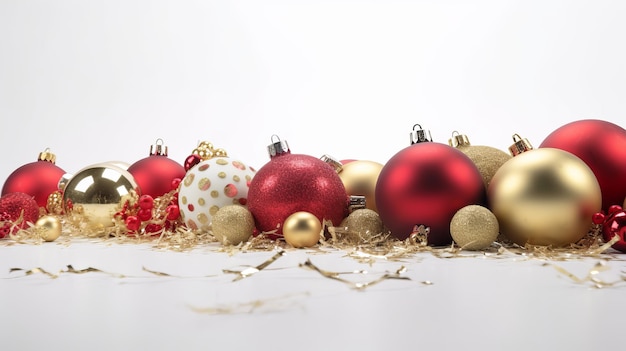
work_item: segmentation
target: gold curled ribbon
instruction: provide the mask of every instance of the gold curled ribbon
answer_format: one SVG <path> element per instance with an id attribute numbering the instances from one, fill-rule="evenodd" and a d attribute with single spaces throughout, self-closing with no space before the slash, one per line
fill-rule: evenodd
<path id="1" fill-rule="evenodd" d="M 366 282 L 353 282 L 349 280 L 345 279 L 341 277 L 342 273 L 340 272 L 333 272 L 324 270 L 315 265 L 308 258 L 305 262 L 300 264 L 299 266 L 304 268 L 311 269 L 317 272 L 323 276 L 327 278 L 339 281 L 349 286 L 354 289 L 359 290 L 363 290 L 368 287 L 372 286 L 381 282 L 385 280 L 391 279 L 410 280 L 409 277 L 402 276 L 403 273 L 406 272 L 406 267 L 402 266 L 395 272 L 393 274 L 388 272 L 376 279 Z M 355 271 L 358 273 L 366 274 L 366 271 Z"/>
<path id="2" fill-rule="evenodd" d="M 609 270 L 611 268 L 603 261 L 599 261 L 591 267 L 585 276 L 581 277 L 574 274 L 564 268 L 560 266 L 549 263 L 544 263 L 543 266 L 551 266 L 555 269 L 560 273 L 574 282 L 580 284 L 591 283 L 593 287 L 598 288 L 612 287 L 618 284 L 626 282 L 626 276 L 622 274 L 621 279 L 613 281 L 605 281 L 597 276 L 602 272 Z"/>
<path id="3" fill-rule="evenodd" d="M 251 276 L 266 268 L 268 266 L 274 262 L 285 254 L 285 250 L 280 250 L 275 254 L 267 260 L 256 266 L 252 266 L 241 270 L 235 270 L 223 269 L 223 273 L 234 274 L 238 275 L 232 281 L 237 281 Z"/>

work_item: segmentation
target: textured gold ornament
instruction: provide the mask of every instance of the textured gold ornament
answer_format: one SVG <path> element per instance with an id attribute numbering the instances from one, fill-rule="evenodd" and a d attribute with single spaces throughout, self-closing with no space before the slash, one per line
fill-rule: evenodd
<path id="1" fill-rule="evenodd" d="M 458 246 L 467 250 L 481 250 L 487 248 L 497 239 L 499 232 L 499 225 L 496 216 L 488 209 L 482 206 L 476 205 L 470 205 L 462 208 L 456 212 L 451 221 L 450 226 L 450 232 L 453 239 Z"/>
<path id="2" fill-rule="evenodd" d="M 570 153 L 552 148 L 541 148 L 520 153 L 500 167 L 494 176 L 488 189 L 488 198 L 491 210 L 497 218 L 500 226 L 500 232 L 506 237 L 520 245 L 528 244 L 546 246 L 562 246 L 577 242 L 590 230 L 592 214 L 600 211 L 602 198 L 599 185 L 592 171 L 582 160 Z"/>
<path id="3" fill-rule="evenodd" d="M 219 209 L 212 218 L 212 231 L 217 240 L 226 245 L 230 244 L 237 245 L 242 242 L 246 242 L 251 236 L 255 225 L 253 216 L 247 208 L 239 205 L 228 205 Z"/>
<path id="4" fill-rule="evenodd" d="M 512 158 L 512 156 L 501 150 L 488 146 L 476 145 L 478 146 L 471 145 L 469 139 L 466 135 L 458 134 L 458 132 L 454 132 L 452 138 L 448 141 L 450 145 L 457 148 L 470 158 L 477 168 L 483 179 L 485 186 L 488 187 L 494 175 L 503 164 Z"/>
<path id="5" fill-rule="evenodd" d="M 322 234 L 322 226 L 318 218 L 314 214 L 307 212 L 301 211 L 292 214 L 283 222 L 283 234 L 285 241 L 294 247 L 298 248 L 311 247 L 318 243 Z"/>
<path id="6" fill-rule="evenodd" d="M 81 209 L 82 213 L 90 224 L 101 227 L 109 227 L 114 225 L 113 215 L 124 200 L 137 195 L 139 191 L 133 176 L 127 170 L 127 164 L 116 162 L 107 162 L 89 166 L 76 173 L 68 182 L 63 191 L 63 201 L 66 212 L 70 212 L 70 207 Z"/>
<path id="7" fill-rule="evenodd" d="M 62 227 L 60 220 L 56 217 L 52 216 L 42 216 L 36 221 L 35 226 L 36 231 L 42 239 L 48 242 L 54 241 L 61 235 Z"/>
<path id="8" fill-rule="evenodd" d="M 384 227 L 382 221 L 379 216 L 378 213 L 373 210 L 365 208 L 367 209 L 358 209 L 349 214 L 342 222 L 341 226 L 346 228 L 347 232 L 346 233 L 348 239 L 361 242 L 368 242 L 375 236 L 379 235 L 384 231 Z"/>
<path id="9" fill-rule="evenodd" d="M 377 212 L 377 209 L 375 199 L 375 190 L 378 177 L 383 167 L 382 164 L 376 162 L 363 160 L 354 160 L 343 165 L 339 176 L 343 183 L 348 195 L 356 195 L 365 196 L 366 202 L 366 208 Z"/>

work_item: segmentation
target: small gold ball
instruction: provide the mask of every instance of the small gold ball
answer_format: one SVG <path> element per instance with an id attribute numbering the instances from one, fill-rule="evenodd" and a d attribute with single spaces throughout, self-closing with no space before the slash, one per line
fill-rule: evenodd
<path id="1" fill-rule="evenodd" d="M 497 239 L 499 232 L 499 225 L 496 216 L 487 208 L 477 205 L 470 205 L 462 208 L 456 212 L 451 221 L 450 226 L 450 232 L 453 239 L 458 245 L 464 249 L 471 250 L 481 250 L 487 248 Z"/>
<path id="2" fill-rule="evenodd" d="M 56 217 L 46 215 L 48 216 L 43 216 L 38 219 L 35 224 L 35 227 L 41 238 L 47 242 L 55 241 L 61 234 L 62 226 L 60 220 Z"/>
<path id="3" fill-rule="evenodd" d="M 308 212 L 301 211 L 292 214 L 283 222 L 283 234 L 285 241 L 294 247 L 298 248 L 307 247 L 312 247 L 318 243 L 321 235 L 322 227 L 321 223 L 316 216 Z"/>
<path id="4" fill-rule="evenodd" d="M 251 236 L 255 225 L 253 217 L 248 209 L 239 205 L 227 205 L 219 209 L 212 217 L 212 227 L 213 235 L 221 242 L 226 245 L 230 244 L 235 245 L 248 240 Z"/>
<path id="5" fill-rule="evenodd" d="M 360 241 L 368 241 L 373 237 L 382 233 L 384 230 L 383 224 L 378 213 L 373 210 L 365 208 L 367 209 L 358 209 L 349 214 L 342 222 L 342 226 L 347 228 L 347 238 Z"/>

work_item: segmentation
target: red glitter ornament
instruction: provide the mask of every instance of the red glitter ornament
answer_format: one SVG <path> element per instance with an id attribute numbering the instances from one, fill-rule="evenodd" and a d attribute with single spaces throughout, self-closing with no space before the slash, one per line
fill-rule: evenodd
<path id="1" fill-rule="evenodd" d="M 27 228 L 28 226 L 27 222 L 35 223 L 39 217 L 39 206 L 32 196 L 21 192 L 16 192 L 3 195 L 0 199 L 0 219 L 3 223 L 0 227 L 0 239 L 10 233 L 9 232 L 12 225 L 19 220 L 21 215 L 21 220 L 15 227 L 13 231 L 14 232 L 21 228 Z"/>
<path id="2" fill-rule="evenodd" d="M 416 225 L 423 225 L 430 228 L 427 244 L 437 246 L 451 244 L 450 221 L 457 211 L 467 205 L 484 203 L 486 194 L 482 177 L 473 162 L 462 152 L 445 144 L 419 141 L 395 154 L 383 167 L 379 175 L 375 191 L 376 205 L 383 224 L 399 239 L 404 240 L 409 236 Z"/>
<path id="3" fill-rule="evenodd" d="M 348 198 L 344 185 L 336 172 L 328 164 L 317 158 L 311 156 L 299 154 L 291 154 L 285 141 L 280 141 L 268 147 L 271 160 L 257 171 L 250 184 L 248 192 L 248 208 L 255 218 L 256 226 L 259 231 L 266 232 L 276 230 L 277 237 L 282 235 L 282 225 L 286 218 L 296 212 L 303 211 L 311 213 L 317 217 L 320 221 L 329 220 L 335 225 L 339 224 L 347 214 Z"/>
<path id="4" fill-rule="evenodd" d="M 39 207 L 46 207 L 48 198 L 50 194 L 58 190 L 59 182 L 66 172 L 55 164 L 56 156 L 47 149 L 40 154 L 37 161 L 23 165 L 10 174 L 3 186 L 1 195 L 3 196 L 10 193 L 19 192 L 31 195 L 35 200 Z"/>
<path id="5" fill-rule="evenodd" d="M 154 149 L 155 145 L 151 146 L 150 152 L 150 156 L 140 160 L 131 165 L 127 170 L 134 178 L 142 194 L 149 195 L 155 198 L 163 195 L 171 190 L 172 182 L 175 178 L 182 179 L 185 175 L 185 171 L 184 167 L 175 161 L 167 157 L 167 147 L 162 145 L 163 141 L 159 138 L 156 143 L 156 151 Z"/>
<path id="6" fill-rule="evenodd" d="M 572 153 L 578 157 L 590 167 L 597 179 L 601 189 L 602 197 L 602 209 L 607 210 L 611 205 L 622 204 L 626 195 L 626 147 L 626 130 L 619 126 L 606 121 L 590 119 L 572 122 L 561 127 L 552 132 L 541 144 L 539 148 L 557 148 Z"/>

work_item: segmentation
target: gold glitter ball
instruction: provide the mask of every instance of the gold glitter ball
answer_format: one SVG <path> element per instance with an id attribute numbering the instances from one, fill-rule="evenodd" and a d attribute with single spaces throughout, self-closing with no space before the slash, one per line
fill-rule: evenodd
<path id="1" fill-rule="evenodd" d="M 346 227 L 347 229 L 347 237 L 352 240 L 356 240 L 362 242 L 368 242 L 371 238 L 380 234 L 384 231 L 383 223 L 376 211 L 367 208 L 365 209 L 358 209 L 349 214 L 342 222 L 341 226 Z"/>
<path id="2" fill-rule="evenodd" d="M 487 208 L 477 205 L 470 205 L 462 208 L 456 212 L 451 221 L 450 226 L 450 232 L 453 239 L 459 247 L 468 250 L 481 250 L 487 248 L 497 239 L 499 232 L 499 225 L 496 216 Z"/>
<path id="3" fill-rule="evenodd" d="M 504 163 L 512 158 L 512 156 L 499 149 L 487 146 L 465 146 L 457 148 L 470 158 L 477 168 L 483 179 L 483 181 L 486 187 L 490 184 L 491 180 L 496 172 Z"/>
<path id="4" fill-rule="evenodd" d="M 248 209 L 240 205 L 229 205 L 221 207 L 213 216 L 212 225 L 213 235 L 221 242 L 226 245 L 238 245 L 239 243 L 247 241 L 252 235 L 255 225 L 253 217 Z"/>

